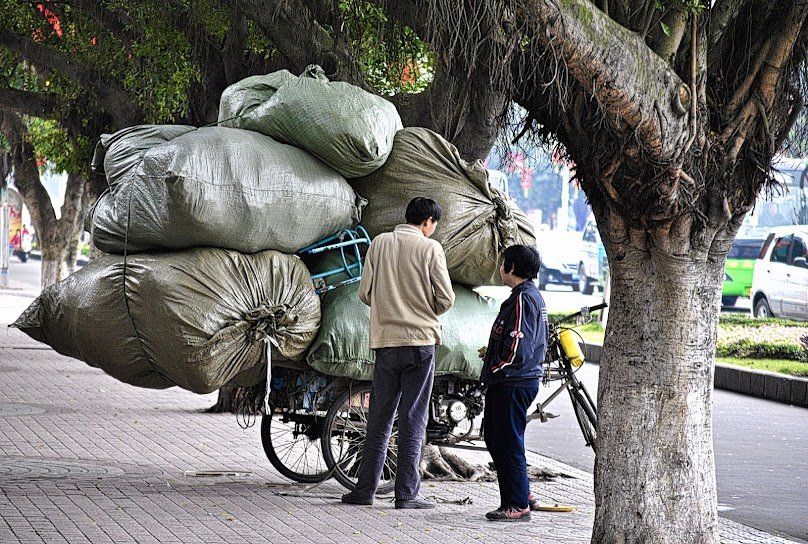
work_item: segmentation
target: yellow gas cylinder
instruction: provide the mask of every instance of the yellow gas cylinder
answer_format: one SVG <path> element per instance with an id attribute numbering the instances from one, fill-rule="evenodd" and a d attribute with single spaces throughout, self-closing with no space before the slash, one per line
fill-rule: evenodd
<path id="1" fill-rule="evenodd" d="M 584 363 L 585 358 L 578 342 L 577 335 L 573 333 L 570 329 L 564 329 L 559 334 L 559 341 L 563 352 L 573 367 L 578 368 Z"/>

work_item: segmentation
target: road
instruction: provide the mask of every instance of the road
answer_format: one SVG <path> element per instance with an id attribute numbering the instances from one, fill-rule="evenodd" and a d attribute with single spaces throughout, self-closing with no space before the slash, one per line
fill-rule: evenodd
<path id="1" fill-rule="evenodd" d="M 714 436 L 719 507 L 722 516 L 767 531 L 808 541 L 808 495 L 804 492 L 808 481 L 808 409 L 800 408 L 723 391 L 714 391 Z M 546 423 L 533 422 L 528 427 L 526 442 L 529 449 L 591 472 L 594 464 L 594 456 L 589 448 L 585 447 L 567 395 L 563 394 L 556 399 L 549 410 L 561 416 Z M 552 312 L 574 311 L 584 305 L 595 305 L 601 301 L 599 295 L 587 296 L 559 287 L 550 286 L 550 290 L 543 292 L 547 304 Z M 23 264 L 12 258 L 9 278 L 19 287 L 37 289 L 39 285 L 39 260 Z M 579 372 L 579 376 L 593 396 L 597 389 L 598 365 L 586 364 Z M 484 293 L 501 299 L 507 295 L 507 288 L 486 288 Z M 542 400 L 550 395 L 551 389 L 545 389 L 539 394 Z"/>
<path id="2" fill-rule="evenodd" d="M 808 409 L 796 407 L 716 389 L 714 393 L 714 440 L 717 486 L 720 515 L 768 532 L 808 541 L 808 496 L 805 491 L 808 484 Z M 585 445 L 576 421 L 568 395 L 564 393 L 552 402 L 549 411 L 560 415 L 546 423 L 532 422 L 528 427 L 526 435 L 527 448 L 592 473 L 595 455 Z M 599 365 L 584 365 L 578 375 L 593 395 L 597 389 Z M 539 398 L 544 401 L 554 389 L 548 388 L 541 392 Z"/>

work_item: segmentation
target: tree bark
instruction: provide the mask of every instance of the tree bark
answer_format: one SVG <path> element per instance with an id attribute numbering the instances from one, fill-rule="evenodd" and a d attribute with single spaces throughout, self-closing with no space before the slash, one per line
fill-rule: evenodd
<path id="1" fill-rule="evenodd" d="M 659 544 L 717 543 L 717 505 L 712 438 L 712 400 L 714 356 L 725 250 L 723 255 L 703 259 L 672 255 L 634 243 L 611 243 L 604 239 L 610 257 L 611 305 L 598 393 L 598 444 L 595 471 L 596 518 L 592 544 L 651 542 Z M 630 233 L 633 242 L 644 239 L 640 232 Z"/>

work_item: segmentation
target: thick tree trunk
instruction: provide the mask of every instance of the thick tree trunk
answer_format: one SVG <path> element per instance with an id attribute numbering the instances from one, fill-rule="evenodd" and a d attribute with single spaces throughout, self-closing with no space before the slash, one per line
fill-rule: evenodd
<path id="1" fill-rule="evenodd" d="M 598 453 L 595 470 L 596 519 L 592 543 L 718 543 L 712 428 L 712 397 L 715 344 L 724 259 L 698 261 L 687 257 L 674 257 L 628 244 L 610 252 L 611 278 L 611 308 L 602 361 L 598 397 Z"/>

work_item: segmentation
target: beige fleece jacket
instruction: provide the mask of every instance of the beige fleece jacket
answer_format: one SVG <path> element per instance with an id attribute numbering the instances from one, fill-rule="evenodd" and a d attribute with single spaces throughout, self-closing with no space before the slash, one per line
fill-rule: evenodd
<path id="1" fill-rule="evenodd" d="M 370 330 L 370 349 L 377 349 L 387 347 L 440 345 L 441 326 L 437 317 L 450 309 L 454 302 L 455 297 L 448 273 L 444 251 L 439 242 L 428 238 L 415 226 L 404 224 L 396 226 L 393 232 L 380 234 L 373 240 L 367 253 L 359 290 L 360 300 L 371 307 Z"/>

